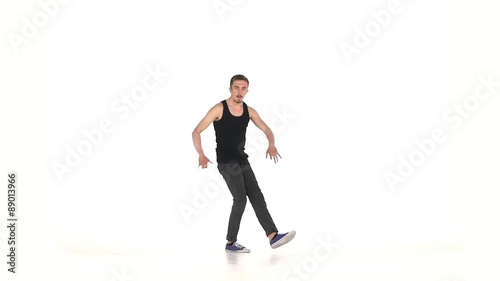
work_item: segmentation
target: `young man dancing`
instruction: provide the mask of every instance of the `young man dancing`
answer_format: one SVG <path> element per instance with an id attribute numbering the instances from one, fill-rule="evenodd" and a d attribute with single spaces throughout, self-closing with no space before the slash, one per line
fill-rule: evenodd
<path id="1" fill-rule="evenodd" d="M 277 163 L 280 156 L 275 146 L 274 136 L 271 130 L 260 117 L 255 109 L 248 106 L 243 100 L 248 91 L 249 81 L 244 75 L 234 75 L 230 81 L 230 97 L 213 106 L 192 132 L 192 137 L 195 148 L 199 155 L 199 164 L 203 169 L 207 168 L 209 162 L 212 163 L 204 154 L 201 143 L 201 134 L 212 122 L 216 133 L 216 143 L 217 167 L 227 184 L 233 198 L 233 203 L 230 215 L 225 250 L 228 252 L 249 253 L 251 250 L 236 242 L 241 220 L 247 201 L 248 197 L 258 219 L 266 234 L 273 249 L 277 248 L 291 241 L 297 232 L 279 233 L 267 208 L 265 200 L 248 160 L 248 156 L 244 151 L 246 136 L 246 129 L 250 119 L 261 130 L 265 133 L 269 143 L 265 156 Z"/>

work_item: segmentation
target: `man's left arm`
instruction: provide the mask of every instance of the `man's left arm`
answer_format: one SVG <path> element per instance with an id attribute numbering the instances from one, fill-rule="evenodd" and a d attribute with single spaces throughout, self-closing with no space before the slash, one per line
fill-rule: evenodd
<path id="1" fill-rule="evenodd" d="M 268 140 L 269 144 L 269 146 L 266 152 L 266 158 L 267 158 L 269 154 L 271 161 L 272 159 L 275 163 L 278 161 L 278 157 L 281 158 L 280 154 L 279 154 L 275 145 L 275 140 L 274 135 L 272 131 L 266 123 L 265 123 L 254 108 L 248 107 L 249 111 L 250 118 L 252 121 L 258 128 L 264 132 Z"/>

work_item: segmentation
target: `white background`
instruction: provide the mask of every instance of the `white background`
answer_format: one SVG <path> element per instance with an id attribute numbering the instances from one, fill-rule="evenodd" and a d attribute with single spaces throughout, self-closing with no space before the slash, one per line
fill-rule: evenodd
<path id="1" fill-rule="evenodd" d="M 5 180 L 9 171 L 17 171 L 19 178 L 19 254 L 24 260 L 21 270 L 40 268 L 54 256 L 64 253 L 106 252 L 127 253 L 155 249 L 182 250 L 187 240 L 213 251 L 221 250 L 232 200 L 213 164 L 206 170 L 197 169 L 197 155 L 192 145 L 191 132 L 212 105 L 229 96 L 229 80 L 233 74 L 244 73 L 251 81 L 246 100 L 275 131 L 277 146 L 282 158 L 277 165 L 265 159 L 266 143 L 253 124 L 249 124 L 247 148 L 251 162 L 279 230 L 297 229 L 297 244 L 306 243 L 321 233 L 329 233 L 346 247 L 424 247 L 453 249 L 463 257 L 461 279 L 491 277 L 492 266 L 498 263 L 500 229 L 498 225 L 499 199 L 500 87 L 454 130 L 442 115 L 474 94 L 480 75 L 500 82 L 500 41 L 497 35 L 498 9 L 492 1 L 400 1 L 400 11 L 348 62 L 340 46 L 344 42 L 355 46 L 356 28 L 365 29 L 375 13 L 387 8 L 389 1 L 233 1 L 235 7 L 219 16 L 211 1 L 145 1 L 67 1 L 28 42 L 15 47 L 10 39 L 13 33 L 21 36 L 25 17 L 33 23 L 33 15 L 43 10 L 37 1 L 2 1 L 0 5 L 0 107 L 0 170 Z M 417 147 L 414 141 L 429 138 L 436 127 L 444 130 L 447 138 L 404 182 L 391 189 L 383 174 L 397 171 L 400 156 L 407 158 Z M 106 117 L 113 121 L 113 132 L 103 134 L 103 140 L 59 181 L 53 166 L 55 162 L 66 165 L 67 147 L 76 148 L 85 138 L 82 130 L 95 130 Z M 133 87 L 141 85 L 148 67 L 170 73 L 125 119 L 110 106 L 122 95 L 130 95 Z M 265 248 L 265 236 L 248 203 L 238 240 Z M 207 156 L 215 163 L 214 133 L 211 125 L 201 136 Z M 0 228 L 2 257 L 6 251 L 7 228 Z M 6 216 L 6 192 L 2 192 L 1 211 Z M 186 216 L 181 210 L 191 206 L 196 212 Z"/>

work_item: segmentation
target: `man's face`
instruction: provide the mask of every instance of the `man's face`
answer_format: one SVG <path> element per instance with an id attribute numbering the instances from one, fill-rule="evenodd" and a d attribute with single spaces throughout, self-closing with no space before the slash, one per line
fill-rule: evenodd
<path id="1" fill-rule="evenodd" d="M 230 89 L 231 94 L 231 98 L 234 102 L 238 103 L 242 103 L 244 98 L 248 91 L 248 85 L 246 81 L 242 80 L 237 80 L 235 81 L 234 81 Z"/>

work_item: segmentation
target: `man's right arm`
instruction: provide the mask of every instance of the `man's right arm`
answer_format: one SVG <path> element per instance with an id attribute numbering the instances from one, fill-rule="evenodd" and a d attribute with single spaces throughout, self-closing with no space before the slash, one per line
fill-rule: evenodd
<path id="1" fill-rule="evenodd" d="M 201 134 L 212 122 L 220 119 L 222 114 L 222 104 L 218 103 L 210 109 L 206 115 L 199 123 L 195 128 L 192 133 L 193 143 L 197 152 L 199 156 L 199 164 L 202 168 L 206 168 L 209 162 L 211 162 L 204 154 L 201 142 Z"/>

